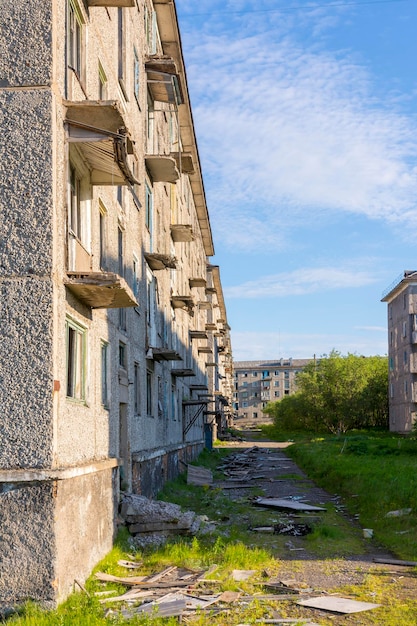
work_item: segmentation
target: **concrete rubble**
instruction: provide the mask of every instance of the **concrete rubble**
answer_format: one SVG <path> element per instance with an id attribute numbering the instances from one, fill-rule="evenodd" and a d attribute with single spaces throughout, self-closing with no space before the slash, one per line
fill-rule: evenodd
<path id="1" fill-rule="evenodd" d="M 151 545 L 155 546 L 162 545 L 171 535 L 195 535 L 199 532 L 209 532 L 213 529 L 207 517 L 198 515 L 192 511 L 183 511 L 179 505 L 171 503 L 149 499 L 144 496 L 129 493 L 124 495 L 120 507 L 120 517 L 132 536 L 131 541 L 132 547 L 141 548 Z"/>

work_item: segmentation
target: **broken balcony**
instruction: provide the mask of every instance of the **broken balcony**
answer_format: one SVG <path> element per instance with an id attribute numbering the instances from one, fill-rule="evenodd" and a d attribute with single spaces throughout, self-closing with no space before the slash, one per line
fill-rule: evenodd
<path id="1" fill-rule="evenodd" d="M 185 309 L 189 311 L 189 312 L 193 309 L 194 305 L 194 301 L 191 296 L 183 295 L 171 295 L 171 304 L 174 309 L 180 308 L 181 309 Z"/>
<path id="2" fill-rule="evenodd" d="M 195 169 L 193 157 L 190 153 L 180 152 L 171 152 L 171 157 L 175 159 L 177 166 L 178 170 L 182 173 L 187 174 L 195 174 Z"/>
<path id="3" fill-rule="evenodd" d="M 158 253 L 146 253 L 145 251 L 144 255 L 147 262 L 152 271 L 156 271 L 166 269 L 176 269 L 177 265 L 177 259 L 175 256 Z"/>
<path id="4" fill-rule="evenodd" d="M 190 288 L 194 288 L 205 287 L 206 285 L 206 279 L 202 277 L 201 278 L 195 277 L 197 278 L 190 278 L 189 281 Z"/>
<path id="5" fill-rule="evenodd" d="M 85 101 L 76 102 L 65 101 L 66 113 L 65 121 L 67 124 L 68 142 L 77 144 L 79 149 L 90 168 L 90 181 L 92 185 L 112 185 L 141 184 L 135 179 L 128 162 L 128 156 L 133 154 L 133 145 L 128 136 L 125 121 L 117 101 Z"/>
<path id="6" fill-rule="evenodd" d="M 133 292 L 123 278 L 117 274 L 108 272 L 68 272 L 64 283 L 70 292 L 74 294 L 76 298 L 86 305 L 92 308 L 116 308 L 137 307 L 138 303 Z"/>
<path id="7" fill-rule="evenodd" d="M 188 368 L 185 368 L 181 369 L 172 369 L 171 371 L 171 375 L 175 377 L 187 377 L 196 376 L 196 375 L 193 369 Z"/>
<path id="8" fill-rule="evenodd" d="M 161 182 L 174 183 L 178 180 L 180 176 L 175 159 L 168 155 L 146 155 L 145 158 L 146 167 L 154 183 Z"/>
<path id="9" fill-rule="evenodd" d="M 184 99 L 181 84 L 179 78 L 177 65 L 173 59 L 166 55 L 161 56 L 155 56 L 149 57 L 145 64 L 145 70 L 147 74 L 147 84 L 153 100 L 177 105 L 183 103 Z"/>
<path id="10" fill-rule="evenodd" d="M 183 360 L 180 354 L 174 350 L 166 348 L 154 347 L 150 347 L 147 354 L 147 358 L 149 358 L 159 362 L 164 361 L 178 361 Z"/>
<path id="11" fill-rule="evenodd" d="M 172 224 L 170 228 L 172 240 L 176 243 L 179 242 L 191 242 L 195 240 L 195 237 L 192 226 L 187 224 Z"/>

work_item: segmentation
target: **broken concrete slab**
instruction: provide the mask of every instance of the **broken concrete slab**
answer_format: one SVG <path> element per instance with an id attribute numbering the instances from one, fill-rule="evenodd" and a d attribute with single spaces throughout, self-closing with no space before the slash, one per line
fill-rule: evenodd
<path id="1" fill-rule="evenodd" d="M 348 614 L 371 610 L 377 608 L 382 605 L 371 603 L 358 601 L 336 596 L 321 596 L 319 597 L 311 598 L 298 601 L 297 604 L 302 606 L 344 614 Z"/>
<path id="2" fill-rule="evenodd" d="M 284 510 L 307 511 L 321 511 L 326 512 L 326 508 L 311 505 L 299 501 L 287 499 L 273 498 L 259 498 L 253 501 L 253 505 L 270 507 Z"/>

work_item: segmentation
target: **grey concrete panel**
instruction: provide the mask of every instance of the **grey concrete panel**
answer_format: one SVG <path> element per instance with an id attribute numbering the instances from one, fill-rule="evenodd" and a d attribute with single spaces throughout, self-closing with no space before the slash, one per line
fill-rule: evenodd
<path id="1" fill-rule="evenodd" d="M 54 518 L 53 483 L 45 483 L 41 485 L 32 485 L 1 492 L 5 485 L 0 485 L 0 611 L 15 606 L 30 598 L 48 605 L 53 602 L 55 596 L 54 583 Z M 6 485 L 9 489 L 14 486 Z"/>
<path id="2" fill-rule="evenodd" d="M 52 282 L 48 280 L 39 280 L 33 277 L 11 280 L 0 281 L 0 327 L 2 331 L 2 340 L 0 344 L 0 405 L 2 414 L 9 417 L 2 421 L 0 455 L 0 467 L 4 469 L 49 467 L 52 459 L 52 393 L 53 387 L 52 376 L 52 321 L 53 317 L 52 296 Z"/>
<path id="3" fill-rule="evenodd" d="M 50 84 L 52 72 L 52 0 L 26 0 L 22 1 L 10 0 L 2 0 L 0 4 L 0 48 L 2 52 L 0 56 L 0 86 L 22 86 Z"/>
<path id="4" fill-rule="evenodd" d="M 0 276 L 15 275 L 44 275 L 51 272 L 52 264 L 52 218 L 53 214 L 52 132 L 52 101 L 51 94 L 43 89 L 34 91 L 0 92 L 0 125 L 2 132 L 0 147 Z M 10 172 L 18 174 L 11 176 Z"/>

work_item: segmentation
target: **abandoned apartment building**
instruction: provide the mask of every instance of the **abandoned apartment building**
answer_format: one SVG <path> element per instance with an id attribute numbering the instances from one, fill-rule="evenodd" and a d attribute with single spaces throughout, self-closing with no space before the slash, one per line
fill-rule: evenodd
<path id="1" fill-rule="evenodd" d="M 231 344 L 219 267 L 210 262 L 214 249 L 190 105 L 175 4 L 170 0 L 105 0 L 1 0 L 0 114 L 2 122 L 0 241 L 0 379 L 2 424 L 0 454 L 0 551 L 1 558 L 0 609 L 32 598 L 52 607 L 70 593 L 74 580 L 84 581 L 95 564 L 112 548 L 120 489 L 151 497 L 204 448 L 231 419 L 233 385 Z"/>
<path id="2" fill-rule="evenodd" d="M 236 417 L 251 421 L 266 417 L 263 410 L 269 402 L 275 402 L 296 391 L 296 376 L 312 359 L 295 359 L 291 358 L 281 359 L 266 361 L 234 361 L 234 369 L 233 409 Z"/>
<path id="3" fill-rule="evenodd" d="M 404 271 L 383 294 L 382 301 L 387 303 L 388 321 L 388 331 L 389 421 L 390 431 L 402 433 L 411 433 L 417 419 L 417 271 Z"/>

